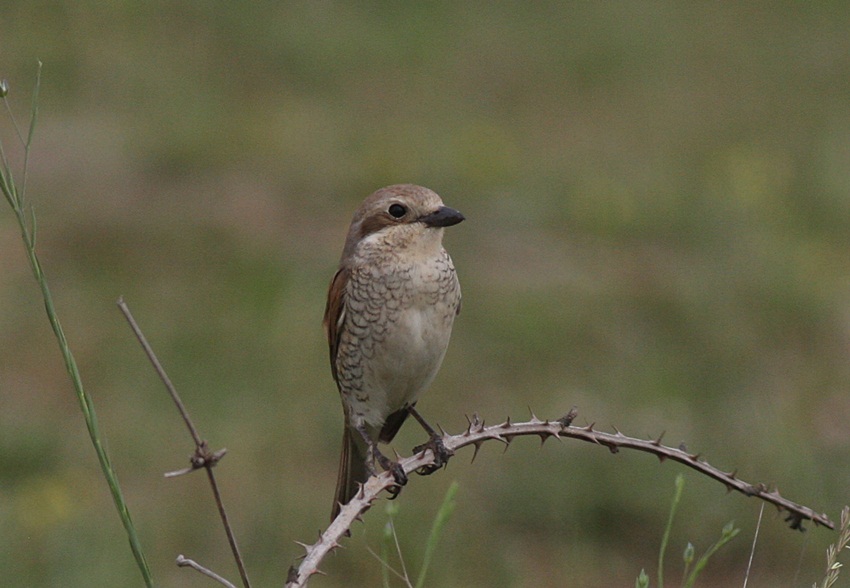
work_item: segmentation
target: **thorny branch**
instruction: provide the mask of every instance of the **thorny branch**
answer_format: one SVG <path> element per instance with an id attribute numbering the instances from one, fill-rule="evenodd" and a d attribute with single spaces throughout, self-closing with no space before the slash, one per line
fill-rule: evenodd
<path id="1" fill-rule="evenodd" d="M 582 427 L 572 425 L 577 413 L 574 408 L 566 416 L 554 421 L 543 421 L 532 415 L 530 422 L 512 423 L 510 419 L 500 424 L 488 426 L 474 414 L 465 432 L 457 435 L 450 435 L 441 430 L 443 444 L 450 453 L 471 444 L 474 448 L 473 460 L 483 442 L 494 440 L 509 445 L 518 436 L 539 436 L 542 443 L 551 438 L 571 438 L 607 447 L 614 454 L 622 448 L 632 449 L 654 454 L 662 461 L 669 459 L 683 464 L 724 484 L 730 492 L 734 490 L 772 504 L 780 511 L 786 511 L 791 528 L 803 530 L 804 519 L 834 530 L 834 523 L 824 514 L 819 514 L 810 508 L 795 503 L 781 496 L 777 489 L 770 489 L 764 484 L 750 484 L 738 478 L 735 471 L 725 472 L 707 463 L 697 454 L 688 452 L 684 447 L 674 448 L 661 444 L 661 438 L 646 440 L 629 437 L 616 430 L 612 433 L 597 431 L 592 424 Z M 383 472 L 368 479 L 359 492 L 348 504 L 343 506 L 338 516 L 313 545 L 301 544 L 307 552 L 299 565 L 290 567 L 286 587 L 293 588 L 306 586 L 311 576 L 321 572 L 318 568 L 325 556 L 337 547 L 354 522 L 362 517 L 383 490 L 391 488 L 395 483 L 391 473 Z M 414 455 L 400 460 L 399 464 L 407 474 L 421 470 L 427 471 L 436 462 L 432 450 L 427 448 Z"/>

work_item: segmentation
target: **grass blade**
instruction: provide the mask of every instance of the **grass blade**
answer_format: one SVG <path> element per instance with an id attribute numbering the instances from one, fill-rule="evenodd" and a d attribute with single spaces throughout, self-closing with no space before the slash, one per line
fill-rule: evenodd
<path id="1" fill-rule="evenodd" d="M 435 551 L 443 528 L 453 512 L 456 504 L 454 499 L 458 489 L 459 485 L 455 480 L 448 489 L 436 516 L 426 544 L 426 548 L 421 569 L 415 587 L 420 588 L 424 586 L 425 580 L 433 555 Z"/>
<path id="2" fill-rule="evenodd" d="M 94 448 L 103 474 L 106 479 L 114 503 L 126 532 L 131 549 L 145 583 L 149 588 L 153 586 L 152 576 L 114 470 L 102 440 L 93 403 L 83 386 L 77 365 L 58 317 L 46 278 L 35 249 L 35 238 L 36 224 L 34 211 L 30 208 L 30 222 L 28 223 L 24 204 L 25 186 L 31 143 L 35 130 L 38 110 L 37 101 L 41 78 L 41 62 L 39 62 L 37 79 L 34 92 L 28 136 L 24 144 L 23 182 L 20 189 L 16 186 L 4 154 L 2 167 L 0 171 L 0 186 L 18 221 L 27 256 L 34 276 L 39 286 L 48 320 L 55 335 L 67 371 L 78 399 L 91 442 Z"/>
<path id="3" fill-rule="evenodd" d="M 658 584 L 658 588 L 663 588 L 663 571 L 664 559 L 669 540 L 675 513 L 677 509 L 682 495 L 684 484 L 684 476 L 680 473 L 675 480 L 675 489 L 666 526 L 664 532 L 659 552 L 657 576 Z"/>

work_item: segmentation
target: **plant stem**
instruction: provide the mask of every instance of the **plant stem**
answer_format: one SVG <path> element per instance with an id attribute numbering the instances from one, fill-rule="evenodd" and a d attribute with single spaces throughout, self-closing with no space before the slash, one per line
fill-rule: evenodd
<path id="1" fill-rule="evenodd" d="M 96 452 L 101 469 L 109 487 L 115 505 L 128 537 L 131 549 L 145 583 L 149 588 L 153 586 L 153 580 L 128 508 L 123 496 L 117 477 L 102 441 L 94 406 L 90 396 L 85 392 L 77 365 L 56 312 L 52 296 L 43 270 L 35 250 L 36 236 L 35 213 L 30 209 L 30 219 L 28 224 L 25 203 L 25 190 L 30 150 L 38 113 L 37 102 L 41 76 L 41 62 L 39 62 L 33 98 L 30 125 L 26 140 L 17 131 L 24 148 L 23 181 L 19 190 L 15 184 L 8 162 L 3 154 L 3 168 L 0 172 L 0 187 L 17 218 L 28 260 L 34 276 L 40 288 L 47 317 L 58 343 L 63 359 L 81 408 L 91 442 Z M 5 97 L 6 108 L 11 112 Z"/>
<path id="2" fill-rule="evenodd" d="M 658 588 L 663 588 L 663 569 L 664 559 L 672 527 L 674 516 L 681 498 L 684 485 L 684 476 L 680 473 L 675 480 L 675 489 L 667 522 L 663 536 L 659 552 L 657 576 L 658 582 Z"/>

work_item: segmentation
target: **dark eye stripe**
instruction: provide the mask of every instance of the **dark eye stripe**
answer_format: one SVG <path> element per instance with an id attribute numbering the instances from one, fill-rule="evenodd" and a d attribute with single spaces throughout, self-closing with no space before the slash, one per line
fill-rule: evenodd
<path id="1" fill-rule="evenodd" d="M 396 224 L 395 222 L 383 214 L 375 214 L 375 215 L 365 218 L 359 226 L 358 235 L 358 240 L 361 240 L 369 235 L 377 232 L 385 227 Z"/>

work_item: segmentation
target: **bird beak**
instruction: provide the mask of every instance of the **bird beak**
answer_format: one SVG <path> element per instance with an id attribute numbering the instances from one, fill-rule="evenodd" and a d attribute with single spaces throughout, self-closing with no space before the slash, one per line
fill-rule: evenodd
<path id="1" fill-rule="evenodd" d="M 446 227 L 455 225 L 465 220 L 464 215 L 454 209 L 444 206 L 442 206 L 435 211 L 425 215 L 421 216 L 418 220 L 429 227 Z"/>

